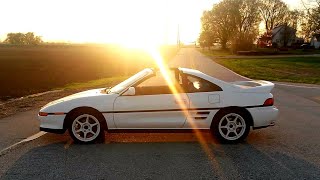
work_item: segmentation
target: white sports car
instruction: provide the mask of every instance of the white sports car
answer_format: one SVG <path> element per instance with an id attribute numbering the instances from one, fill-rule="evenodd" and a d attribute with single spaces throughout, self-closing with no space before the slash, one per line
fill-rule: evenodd
<path id="1" fill-rule="evenodd" d="M 175 68 L 165 72 L 153 69 L 145 69 L 134 75 L 128 79 L 111 88 L 106 88 L 90 90 L 82 92 L 51 102 L 43 107 L 41 109 L 38 116 L 40 120 L 40 130 L 55 133 L 64 133 L 67 129 L 74 141 L 85 143 L 95 142 L 100 137 L 104 137 L 104 130 L 130 130 L 154 129 L 158 130 L 169 129 L 173 130 L 188 129 L 208 129 L 222 142 L 238 142 L 246 138 L 251 128 L 256 129 L 273 126 L 278 115 L 278 109 L 273 105 L 274 101 L 273 96 L 270 92 L 275 87 L 273 83 L 265 81 L 245 81 L 229 83 L 222 81 L 196 70 L 184 68 Z"/>

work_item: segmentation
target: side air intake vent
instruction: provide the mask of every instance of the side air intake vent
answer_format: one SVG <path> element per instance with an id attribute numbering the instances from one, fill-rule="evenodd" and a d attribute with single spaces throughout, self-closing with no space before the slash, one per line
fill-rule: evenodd
<path id="1" fill-rule="evenodd" d="M 203 120 L 207 119 L 210 113 L 210 111 L 203 111 L 201 112 L 196 112 L 193 116 L 194 119 L 197 120 Z"/>

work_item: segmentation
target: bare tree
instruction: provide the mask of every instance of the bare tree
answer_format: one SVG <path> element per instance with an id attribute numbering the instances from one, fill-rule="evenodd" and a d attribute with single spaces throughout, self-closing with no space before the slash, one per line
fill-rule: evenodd
<path id="1" fill-rule="evenodd" d="M 208 12 L 203 14 L 202 19 L 202 27 L 204 30 L 207 26 L 208 27 L 210 28 L 206 29 L 212 33 L 212 37 L 218 41 L 221 45 L 224 50 L 227 46 L 227 44 L 231 39 L 236 29 L 236 20 L 234 14 L 235 9 L 234 2 L 235 1 L 229 0 L 224 0 L 217 4 L 213 5 L 213 8 Z M 206 24 L 207 21 L 209 25 Z"/>
<path id="2" fill-rule="evenodd" d="M 305 10 L 304 13 L 304 20 L 302 23 L 302 31 L 305 39 L 308 40 L 312 37 L 311 36 L 317 33 L 320 33 L 320 0 L 316 0 L 312 5 L 308 4 L 303 1 L 302 2 L 303 5 Z"/>
<path id="3" fill-rule="evenodd" d="M 22 33 L 9 33 L 8 32 L 7 37 L 4 42 L 11 44 L 17 44 L 21 45 L 24 44 L 24 34 Z"/>
<path id="4" fill-rule="evenodd" d="M 231 42 L 233 51 L 241 50 L 250 49 L 258 33 L 258 27 L 261 20 L 257 6 L 261 5 L 258 0 L 224 0 L 214 5 L 210 11 L 205 11 L 201 19 L 202 25 L 202 32 L 199 39 L 203 44 L 207 43 L 211 44 L 214 42 L 219 42 L 224 50 L 227 46 L 227 43 Z"/>
<path id="5" fill-rule="evenodd" d="M 8 33 L 5 42 L 10 44 L 21 45 L 37 45 L 42 43 L 43 42 L 40 36 L 35 36 L 33 32 L 29 32 L 27 33 Z"/>
<path id="6" fill-rule="evenodd" d="M 284 20 L 286 21 L 282 24 L 283 31 L 281 31 L 281 39 L 284 44 L 284 47 L 288 46 L 289 42 L 294 43 L 295 43 L 295 40 L 298 27 L 301 24 L 302 20 L 303 13 L 301 11 L 297 10 L 292 10 L 294 11 L 289 11 Z"/>
<path id="7" fill-rule="evenodd" d="M 259 10 L 256 8 L 260 5 L 259 4 L 258 0 L 237 0 L 235 5 L 237 10 L 234 14 L 236 21 L 236 32 L 234 35 L 232 46 L 234 51 L 241 50 L 250 50 L 252 47 L 253 42 L 256 38 L 258 34 L 259 28 L 259 24 L 261 21 L 261 19 L 259 15 Z"/>
<path id="8" fill-rule="evenodd" d="M 40 36 L 34 36 L 36 35 L 32 32 L 29 32 L 23 35 L 26 37 L 24 37 L 25 41 L 24 39 L 25 42 L 23 42 L 27 45 L 37 45 L 43 42 L 42 41 L 42 40 Z"/>
<path id="9" fill-rule="evenodd" d="M 268 31 L 272 30 L 272 29 L 278 25 L 286 23 L 285 22 L 286 17 L 289 13 L 289 9 L 287 5 L 281 0 L 260 0 L 260 4 L 258 7 L 262 18 L 265 24 L 265 30 Z"/>
<path id="10" fill-rule="evenodd" d="M 203 15 L 201 18 L 202 27 L 200 35 L 198 40 L 202 48 L 206 48 L 206 47 L 210 48 L 216 40 L 216 37 L 215 37 L 211 21 L 213 19 L 211 18 L 212 12 L 210 11 L 205 11 L 204 10 Z"/>

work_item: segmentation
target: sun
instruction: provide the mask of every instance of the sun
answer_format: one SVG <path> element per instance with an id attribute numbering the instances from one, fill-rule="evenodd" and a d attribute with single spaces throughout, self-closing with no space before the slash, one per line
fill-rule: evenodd
<path id="1" fill-rule="evenodd" d="M 151 54 L 152 52 L 160 47 L 162 43 L 161 42 L 149 40 L 150 41 L 131 39 L 126 39 L 117 43 L 124 48 L 133 49 L 139 49 L 144 50 L 150 53 Z"/>
<path id="2" fill-rule="evenodd" d="M 89 43 L 119 44 L 133 48 L 144 48 L 147 46 L 153 46 L 161 44 L 175 44 L 177 41 L 177 32 L 179 26 L 180 28 L 181 42 L 190 42 L 196 40 L 200 30 L 200 19 L 202 12 L 205 7 L 210 7 L 211 1 L 207 3 L 197 1 L 165 0 L 140 0 L 132 1 L 128 0 L 108 1 L 103 1 L 97 0 L 87 1 L 67 0 L 69 1 L 57 0 L 53 1 L 33 0 L 26 2 L 19 2 L 18 14 L 13 14 L 1 21 L 0 38 L 5 38 L 6 34 L 12 32 L 33 32 L 37 35 L 42 36 L 43 40 L 47 42 Z M 4 0 L 0 3 L 4 7 L 13 7 L 17 4 L 16 0 Z M 5 8 L 0 12 L 0 16 L 5 16 L 10 13 L 10 8 Z"/>

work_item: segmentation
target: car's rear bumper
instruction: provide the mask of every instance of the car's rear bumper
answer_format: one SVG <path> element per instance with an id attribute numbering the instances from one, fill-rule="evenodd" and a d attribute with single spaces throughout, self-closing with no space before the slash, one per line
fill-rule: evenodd
<path id="1" fill-rule="evenodd" d="M 57 115 L 39 116 L 38 114 L 38 118 L 40 121 L 40 130 L 43 131 L 55 133 L 60 133 L 65 131 L 63 126 L 65 117 L 67 115 Z"/>
<path id="2" fill-rule="evenodd" d="M 272 106 L 267 106 L 269 107 L 264 107 L 248 108 L 248 110 L 250 113 L 253 119 L 253 128 L 256 129 L 272 126 L 274 126 L 279 113 L 279 111 L 276 107 Z"/>

